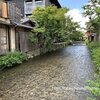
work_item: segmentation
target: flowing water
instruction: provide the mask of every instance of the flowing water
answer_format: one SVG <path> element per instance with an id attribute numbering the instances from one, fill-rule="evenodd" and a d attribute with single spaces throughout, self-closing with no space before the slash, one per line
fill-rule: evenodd
<path id="1" fill-rule="evenodd" d="M 86 80 L 91 79 L 93 78 L 94 70 L 94 68 L 90 58 L 89 52 L 86 46 L 81 44 L 80 46 L 79 44 L 77 45 L 69 46 L 65 48 L 54 52 L 48 53 L 44 55 L 28 61 L 21 65 L 10 69 L 6 69 L 2 71 L 0 71 L 0 100 L 86 100 L 87 96 L 89 96 L 89 94 L 87 90 L 85 88 L 86 84 Z"/>

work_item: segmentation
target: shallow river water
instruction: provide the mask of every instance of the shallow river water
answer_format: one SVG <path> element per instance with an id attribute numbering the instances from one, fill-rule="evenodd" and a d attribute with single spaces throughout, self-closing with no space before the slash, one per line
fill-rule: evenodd
<path id="1" fill-rule="evenodd" d="M 0 71 L 0 100 L 86 100 L 87 96 L 89 96 L 89 94 L 87 90 L 85 88 L 86 84 L 86 80 L 91 79 L 93 78 L 94 70 L 93 65 L 92 65 L 88 49 L 87 48 L 85 45 L 73 45 L 57 51 L 50 53 L 48 53 L 44 55 L 28 61 L 21 65 L 10 69 L 6 69 L 2 71 Z"/>

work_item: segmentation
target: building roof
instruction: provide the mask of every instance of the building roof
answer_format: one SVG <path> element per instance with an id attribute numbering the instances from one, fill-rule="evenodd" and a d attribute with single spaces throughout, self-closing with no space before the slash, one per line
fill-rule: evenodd
<path id="1" fill-rule="evenodd" d="M 26 25 L 28 23 L 30 23 L 33 28 L 35 26 L 35 22 L 31 21 L 33 20 L 27 19 L 29 20 L 25 20 L 22 22 L 20 23 Z"/>
<path id="2" fill-rule="evenodd" d="M 10 25 L 11 24 L 4 21 L 1 21 L 0 19 L 0 24 L 6 25 Z"/>
<path id="3" fill-rule="evenodd" d="M 50 2 L 59 8 L 61 8 L 61 6 L 58 0 L 50 0 Z"/>
<path id="4" fill-rule="evenodd" d="M 10 23 L 16 27 L 20 27 L 29 29 L 33 29 L 33 27 L 21 24 L 22 23 L 12 22 Z"/>

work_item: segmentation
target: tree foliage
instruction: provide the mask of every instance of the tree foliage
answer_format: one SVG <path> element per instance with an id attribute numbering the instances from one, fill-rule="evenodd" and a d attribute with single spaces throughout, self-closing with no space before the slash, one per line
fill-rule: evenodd
<path id="1" fill-rule="evenodd" d="M 81 40 L 79 39 L 83 37 L 83 36 L 82 32 L 78 30 L 80 29 L 78 28 L 80 28 L 78 23 L 77 22 L 73 22 L 72 18 L 69 17 L 71 16 L 67 16 L 66 19 L 66 29 L 70 40 L 74 41 L 79 40 Z"/>
<path id="2" fill-rule="evenodd" d="M 90 19 L 90 20 L 87 24 L 88 29 L 89 29 L 98 33 L 100 33 L 100 0 L 89 0 L 88 4 L 83 7 L 84 9 L 84 15 L 89 17 Z"/>
<path id="3" fill-rule="evenodd" d="M 49 47 L 51 48 L 54 43 L 63 42 L 67 42 L 71 39 L 72 36 L 76 38 L 72 38 L 74 39 L 78 38 L 80 32 L 77 30 L 79 27 L 78 23 L 77 22 L 73 22 L 72 18 L 68 17 L 70 16 L 65 16 L 65 12 L 66 13 L 70 10 L 66 8 L 62 8 L 58 9 L 57 7 L 53 6 L 49 6 L 45 8 L 41 8 L 39 7 L 34 10 L 32 14 L 31 19 L 36 22 L 36 26 L 35 26 L 30 34 L 30 39 L 33 43 L 37 43 L 38 42 L 41 48 L 46 48 L 44 47 L 49 48 Z"/>
<path id="4" fill-rule="evenodd" d="M 49 46 L 53 44 L 55 42 L 61 42 L 65 40 L 66 38 L 65 34 L 66 30 L 66 19 L 64 14 L 69 10 L 64 8 L 59 9 L 53 6 L 48 6 L 50 7 L 42 8 L 38 7 L 37 9 L 33 11 L 31 19 L 35 21 L 36 23 L 36 28 L 35 26 L 32 32 L 38 33 L 37 35 L 39 39 L 38 40 L 40 41 L 41 45 L 45 47 L 45 46 Z"/>

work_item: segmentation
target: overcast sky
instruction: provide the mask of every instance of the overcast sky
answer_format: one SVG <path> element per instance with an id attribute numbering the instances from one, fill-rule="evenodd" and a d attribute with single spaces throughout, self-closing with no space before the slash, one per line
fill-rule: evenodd
<path id="1" fill-rule="evenodd" d="M 89 2 L 87 1 L 89 0 L 59 0 L 59 4 L 60 3 L 62 7 L 67 7 L 71 10 L 67 13 L 73 18 L 74 21 L 79 22 L 81 27 L 85 27 L 85 22 L 89 21 L 88 20 L 88 18 L 83 17 L 82 13 L 83 11 L 82 7 Z"/>

